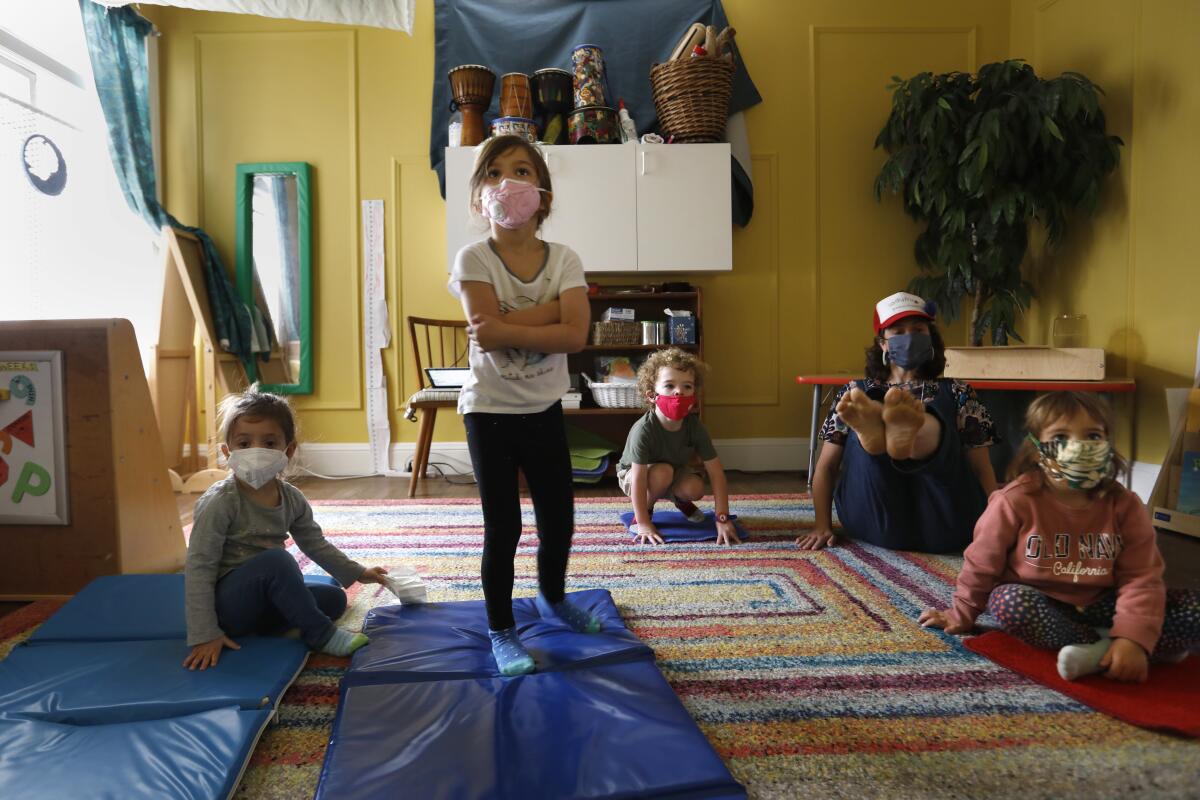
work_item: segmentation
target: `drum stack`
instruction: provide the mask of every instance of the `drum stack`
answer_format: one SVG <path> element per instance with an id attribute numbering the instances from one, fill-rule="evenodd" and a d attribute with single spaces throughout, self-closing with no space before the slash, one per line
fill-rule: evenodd
<path id="1" fill-rule="evenodd" d="M 492 126 L 493 135 L 517 135 L 532 143 L 538 141 L 538 129 L 533 116 L 534 110 L 530 79 L 525 73 L 516 72 L 503 75 L 501 79 L 500 112 L 501 116 L 494 120 Z"/>
<path id="2" fill-rule="evenodd" d="M 529 141 L 547 144 L 621 144 L 621 118 L 612 104 L 613 98 L 609 92 L 604 57 L 601 48 L 594 44 L 580 44 L 571 51 L 572 71 L 554 68 L 539 69 L 530 76 L 521 72 L 504 73 L 500 79 L 499 116 L 491 122 L 491 135 L 517 135 Z M 487 136 L 483 116 L 490 105 L 497 74 L 486 66 L 468 64 L 456 67 L 448 72 L 452 95 L 451 110 L 462 113 L 461 146 L 476 146 Z M 632 121 L 626 124 L 632 131 Z"/>
<path id="3" fill-rule="evenodd" d="M 601 48 L 593 44 L 582 44 L 574 47 L 572 55 L 574 90 L 574 108 L 568 120 L 568 135 L 571 144 L 620 144 L 620 130 L 617 112 L 609 103 L 605 65 Z"/>

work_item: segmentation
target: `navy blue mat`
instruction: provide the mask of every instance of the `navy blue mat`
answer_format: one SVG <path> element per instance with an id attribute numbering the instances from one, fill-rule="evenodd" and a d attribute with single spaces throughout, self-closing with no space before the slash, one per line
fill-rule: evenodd
<path id="1" fill-rule="evenodd" d="M 665 542 L 690 542 L 717 541 L 717 524 L 712 511 L 705 511 L 705 521 L 700 523 L 692 523 L 680 511 L 655 511 L 650 518 Z M 633 511 L 621 513 L 620 517 L 627 530 L 634 524 L 635 518 Z M 734 526 L 739 538 L 744 541 L 748 538 L 747 532 L 735 518 Z M 636 534 L 630 531 L 631 537 L 636 538 Z"/>
<path id="2" fill-rule="evenodd" d="M 345 678 L 347 685 L 488 677 L 499 677 L 486 628 L 484 601 L 473 601 L 378 607 L 368 613 L 362 631 L 372 638 L 371 645 L 356 652 Z M 626 628 L 607 590 L 586 590 L 570 594 L 572 601 L 598 618 L 603 626 L 598 634 L 575 633 L 556 620 L 542 620 L 531 597 L 514 600 L 514 615 L 522 640 L 537 662 L 539 671 L 570 669 L 637 658 L 653 659 L 653 652 Z"/>
<path id="3" fill-rule="evenodd" d="M 400 797 L 487 798 L 742 798 L 746 797 L 654 664 L 653 652 L 626 629 L 607 590 L 573 592 L 568 597 L 601 619 L 602 631 L 596 635 L 576 634 L 555 621 L 538 620 L 531 599 L 514 601 L 515 616 L 539 668 L 533 675 L 499 678 L 491 656 L 482 601 L 375 608 L 364 625 L 372 643 L 356 653 L 341 686 L 341 699 L 315 797 L 327 800 Z"/>

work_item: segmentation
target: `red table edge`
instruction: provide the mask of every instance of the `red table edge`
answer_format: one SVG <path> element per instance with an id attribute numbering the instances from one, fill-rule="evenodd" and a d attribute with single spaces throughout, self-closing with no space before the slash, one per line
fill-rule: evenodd
<path id="1" fill-rule="evenodd" d="M 988 379 L 959 379 L 977 389 L 988 389 L 1022 391 L 1049 391 L 1077 389 L 1082 391 L 1120 393 L 1134 392 L 1136 388 L 1136 380 L 1129 378 L 1100 381 L 1035 381 Z M 796 383 L 803 385 L 841 385 L 860 378 L 856 376 L 844 375 L 826 375 L 796 376 Z"/>

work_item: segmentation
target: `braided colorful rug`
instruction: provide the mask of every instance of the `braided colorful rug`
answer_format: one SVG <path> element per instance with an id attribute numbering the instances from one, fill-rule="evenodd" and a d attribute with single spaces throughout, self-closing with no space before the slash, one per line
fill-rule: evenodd
<path id="1" fill-rule="evenodd" d="M 811 502 L 802 495 L 743 495 L 731 501 L 753 541 L 731 548 L 712 545 L 633 546 L 619 521 L 622 499 L 580 499 L 568 587 L 610 589 L 630 628 L 656 650 L 660 668 L 734 774 L 755 798 L 834 797 L 898 798 L 1119 796 L 1196 797 L 1200 744 L 1141 730 L 1105 716 L 970 652 L 955 638 L 917 626 L 920 609 L 948 602 L 959 559 L 893 552 L 853 543 L 818 552 L 798 551 L 791 540 L 813 520 Z M 477 599 L 482 523 L 479 505 L 473 500 L 314 501 L 315 516 L 336 546 L 366 565 L 408 564 L 423 574 L 434 600 Z M 238 795 L 247 798 L 303 798 L 314 791 L 337 702 L 337 686 L 348 660 L 314 655 L 280 705 L 278 720 L 259 743 Z M 0 621 L 0 656 L 54 608 L 37 603 Z M 357 626 L 370 607 L 393 602 L 382 587 L 355 585 L 343 626 Z M 517 556 L 517 594 L 535 593 L 535 536 L 525 535 Z M 318 569 L 296 550 L 305 572 Z M 533 531 L 532 509 L 525 506 L 527 531 Z"/>

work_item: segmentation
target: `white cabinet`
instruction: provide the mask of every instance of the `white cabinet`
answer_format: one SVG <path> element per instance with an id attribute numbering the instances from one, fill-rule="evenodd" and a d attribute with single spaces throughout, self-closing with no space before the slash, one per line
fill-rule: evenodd
<path id="1" fill-rule="evenodd" d="M 579 253 L 586 272 L 681 271 L 712 271 L 732 269 L 732 238 L 729 146 L 725 144 L 679 145 L 630 145 L 552 146 L 543 148 L 551 175 L 554 192 L 553 208 L 543 227 L 542 238 L 566 244 Z M 463 245 L 486 237 L 488 230 L 484 222 L 469 212 L 468 185 L 474 157 L 474 148 L 448 148 L 446 152 L 447 224 L 447 269 Z"/>

